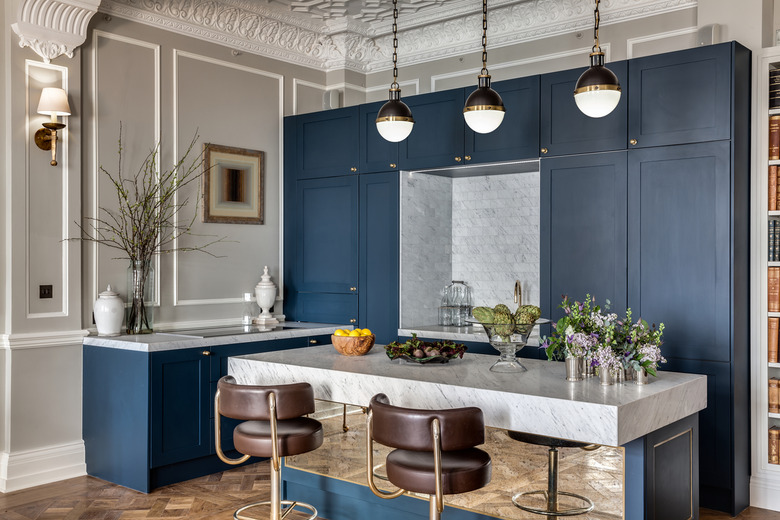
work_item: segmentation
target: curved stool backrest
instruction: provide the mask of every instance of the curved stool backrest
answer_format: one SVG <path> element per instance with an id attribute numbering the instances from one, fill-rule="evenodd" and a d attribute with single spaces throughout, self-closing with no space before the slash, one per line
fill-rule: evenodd
<path id="1" fill-rule="evenodd" d="M 218 411 L 220 415 L 239 420 L 259 420 L 270 421 L 269 394 L 274 393 L 276 401 L 276 420 L 282 420 L 291 419 L 314 413 L 315 409 L 313 390 L 309 383 L 297 383 L 282 385 L 268 386 L 238 385 L 232 376 L 224 376 L 219 380 L 217 388 L 220 394 Z"/>
<path id="2" fill-rule="evenodd" d="M 474 407 L 440 410 L 427 410 L 406 408 L 391 405 L 385 394 L 377 394 L 371 399 L 369 409 L 373 412 L 371 437 L 376 441 L 391 448 L 415 451 L 435 451 L 431 431 L 432 419 L 438 419 L 441 432 L 441 451 L 454 451 L 470 448 L 485 443 L 485 428 L 482 410 Z"/>

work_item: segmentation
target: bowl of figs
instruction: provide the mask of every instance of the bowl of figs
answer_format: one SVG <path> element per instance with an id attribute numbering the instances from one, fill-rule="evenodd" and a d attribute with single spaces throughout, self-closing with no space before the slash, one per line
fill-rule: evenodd
<path id="1" fill-rule="evenodd" d="M 438 364 L 447 363 L 454 358 L 462 358 L 467 349 L 465 345 L 446 340 L 441 340 L 429 342 L 419 339 L 416 334 L 412 334 L 412 338 L 403 343 L 395 342 L 390 343 L 385 346 L 386 355 L 392 360 L 402 360 L 406 362 L 418 364 Z"/>

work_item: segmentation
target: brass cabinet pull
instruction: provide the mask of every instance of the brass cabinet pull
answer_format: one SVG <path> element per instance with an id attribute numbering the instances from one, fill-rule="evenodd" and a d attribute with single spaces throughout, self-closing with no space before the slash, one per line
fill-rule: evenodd
<path id="1" fill-rule="evenodd" d="M 309 342 L 311 345 L 315 345 L 319 342 L 315 339 L 310 339 Z"/>
<path id="2" fill-rule="evenodd" d="M 354 292 L 357 291 L 357 287 L 350 287 L 350 291 Z"/>
<path id="3" fill-rule="evenodd" d="M 396 163 L 390 163 L 390 165 L 389 166 L 394 169 L 397 167 Z"/>
<path id="4" fill-rule="evenodd" d="M 639 142 L 635 139 L 630 139 L 629 143 L 632 145 L 637 145 L 637 142 Z"/>
<path id="5" fill-rule="evenodd" d="M 352 324 L 356 323 L 357 320 L 354 318 L 353 318 L 349 320 Z"/>
<path id="6" fill-rule="evenodd" d="M 462 158 L 458 156 L 457 156 L 454 158 L 456 162 L 461 162 Z"/>
<path id="7" fill-rule="evenodd" d="M 212 352 L 207 350 L 205 350 L 201 352 L 203 356 L 208 356 L 212 355 Z"/>
<path id="8" fill-rule="evenodd" d="M 357 168 L 355 167 L 351 167 L 350 170 L 352 172 L 356 172 L 357 170 Z"/>
<path id="9" fill-rule="evenodd" d="M 466 154 L 465 159 L 466 161 L 470 161 L 471 160 L 471 156 L 467 155 Z"/>
<path id="10" fill-rule="evenodd" d="M 544 147 L 540 149 L 542 154 L 547 154 L 549 150 L 547 149 L 549 148 Z"/>

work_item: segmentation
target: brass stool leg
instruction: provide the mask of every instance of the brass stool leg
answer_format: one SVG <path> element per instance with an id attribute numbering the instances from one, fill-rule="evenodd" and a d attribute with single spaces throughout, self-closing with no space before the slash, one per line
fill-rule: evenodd
<path id="1" fill-rule="evenodd" d="M 580 515 L 589 512 L 594 508 L 594 504 L 589 498 L 573 493 L 558 490 L 558 481 L 559 465 L 558 450 L 554 447 L 550 447 L 548 451 L 548 481 L 547 490 L 538 490 L 518 493 L 513 496 L 512 501 L 515 506 L 523 510 L 533 513 L 552 517 Z M 545 497 L 546 501 L 546 509 L 541 509 L 521 504 L 522 497 L 532 495 L 541 495 Z M 558 501 L 560 495 L 572 497 L 583 501 L 584 505 L 580 507 L 565 509 L 561 510 Z"/>
<path id="2" fill-rule="evenodd" d="M 270 506 L 270 520 L 284 520 L 289 513 L 293 511 L 295 507 L 306 509 L 312 513 L 304 520 L 315 520 L 318 515 L 316 508 L 309 504 L 297 501 L 281 500 L 281 466 L 278 470 L 274 470 L 272 464 L 271 475 L 271 500 L 253 503 L 242 507 L 234 512 L 233 516 L 234 520 L 260 520 L 256 518 L 243 515 L 243 512 L 250 508 L 267 505 Z M 284 509 L 281 508 L 284 506 L 289 506 Z"/>
<path id="3" fill-rule="evenodd" d="M 436 496 L 432 494 L 429 498 L 429 520 L 441 520 L 441 514 L 438 510 L 436 503 Z"/>

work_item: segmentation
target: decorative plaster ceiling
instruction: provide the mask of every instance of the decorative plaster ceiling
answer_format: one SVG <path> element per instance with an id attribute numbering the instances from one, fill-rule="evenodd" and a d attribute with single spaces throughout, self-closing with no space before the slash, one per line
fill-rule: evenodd
<path id="1" fill-rule="evenodd" d="M 392 2 L 388 0 L 102 0 L 98 11 L 187 35 L 220 43 L 229 47 L 327 71 L 346 69 L 361 72 L 373 72 L 390 68 Z M 401 66 L 479 51 L 481 38 L 481 3 L 477 0 L 399 0 L 399 53 Z M 493 48 L 591 28 L 593 21 L 593 2 L 589 0 L 490 0 L 488 47 Z M 697 0 L 601 0 L 601 21 L 604 25 L 697 6 Z M 50 2 L 82 7 L 86 3 L 101 0 L 23 0 L 23 4 Z"/>

